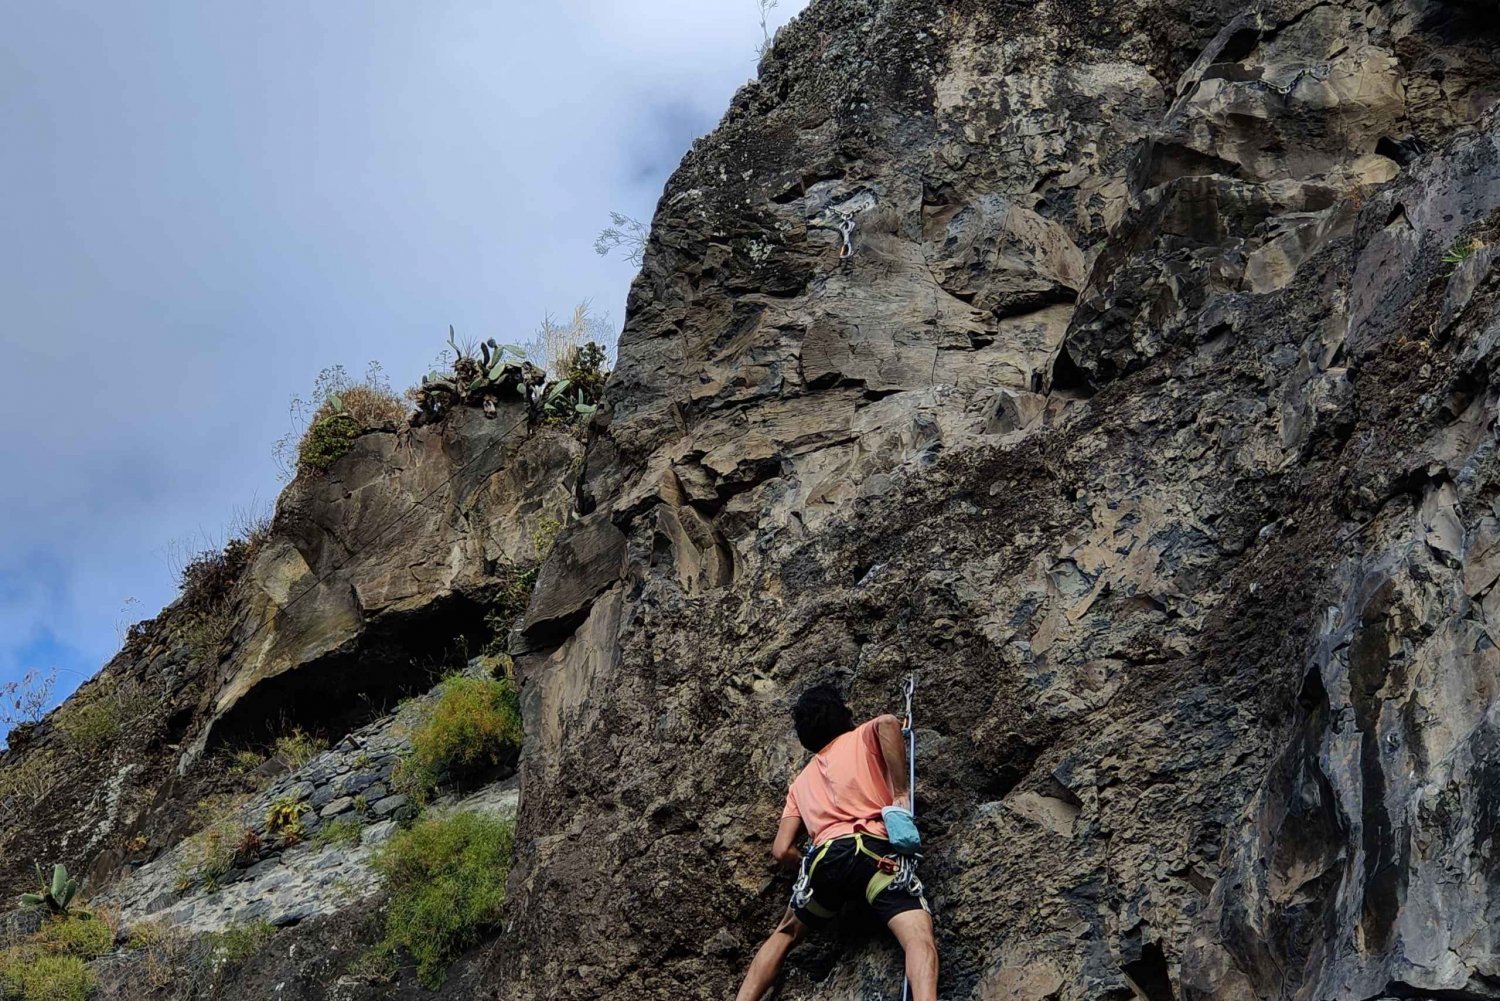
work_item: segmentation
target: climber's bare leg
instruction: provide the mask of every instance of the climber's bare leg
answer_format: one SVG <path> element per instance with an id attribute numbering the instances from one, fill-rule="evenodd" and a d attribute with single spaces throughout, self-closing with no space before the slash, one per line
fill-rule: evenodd
<path id="1" fill-rule="evenodd" d="M 773 986 L 788 953 L 806 934 L 806 928 L 795 916 L 789 908 L 774 931 L 759 949 L 736 996 L 736 1001 L 757 1001 Z"/>
<path id="2" fill-rule="evenodd" d="M 912 1001 L 937 1001 L 938 958 L 931 915 L 924 909 L 913 909 L 900 913 L 889 920 L 888 926 L 904 950 L 906 975 L 911 987 Z"/>

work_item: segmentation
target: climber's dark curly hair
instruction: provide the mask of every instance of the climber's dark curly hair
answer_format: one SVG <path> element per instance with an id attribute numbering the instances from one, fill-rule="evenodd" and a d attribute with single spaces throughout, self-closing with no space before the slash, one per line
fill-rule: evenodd
<path id="1" fill-rule="evenodd" d="M 808 751 L 816 753 L 838 736 L 854 729 L 853 716 L 838 688 L 831 683 L 823 683 L 810 688 L 799 697 L 794 706 L 792 712 L 798 739 Z"/>

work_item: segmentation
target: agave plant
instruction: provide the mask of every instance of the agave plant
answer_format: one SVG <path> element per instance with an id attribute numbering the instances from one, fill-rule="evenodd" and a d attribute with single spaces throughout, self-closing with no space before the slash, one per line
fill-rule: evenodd
<path id="1" fill-rule="evenodd" d="M 59 863 L 54 866 L 50 881 L 40 865 L 36 865 L 36 872 L 41 885 L 41 893 L 23 893 L 19 899 L 23 906 L 31 908 L 45 906 L 52 914 L 66 915 L 70 904 L 77 893 L 78 885 L 77 880 L 69 876 L 63 864 Z"/>
<path id="2" fill-rule="evenodd" d="M 522 399 L 531 402 L 532 388 L 545 379 L 544 373 L 526 360 L 524 350 L 514 345 L 501 344 L 491 337 L 478 345 L 478 358 L 457 343 L 455 330 L 450 324 L 448 342 L 454 356 L 452 370 L 448 372 L 433 371 L 424 376 L 414 395 L 420 411 L 431 419 L 439 419 L 449 407 L 462 402 L 483 405 L 488 416 L 493 416 L 497 396 L 511 390 Z"/>
<path id="3" fill-rule="evenodd" d="M 540 410 L 545 416 L 568 423 L 577 417 L 585 417 L 594 413 L 598 408 L 597 404 L 590 403 L 582 387 L 574 388 L 571 380 L 565 378 L 548 386 L 540 398 Z"/>

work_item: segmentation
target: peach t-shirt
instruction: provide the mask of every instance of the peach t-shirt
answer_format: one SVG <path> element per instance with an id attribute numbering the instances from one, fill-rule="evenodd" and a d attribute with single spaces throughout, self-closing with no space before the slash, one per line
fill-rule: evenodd
<path id="1" fill-rule="evenodd" d="M 883 838 L 888 835 L 881 819 L 881 810 L 893 801 L 876 732 L 875 721 L 871 720 L 836 738 L 815 755 L 791 784 L 782 818 L 799 817 L 807 829 L 814 844 L 854 833 L 868 833 Z"/>

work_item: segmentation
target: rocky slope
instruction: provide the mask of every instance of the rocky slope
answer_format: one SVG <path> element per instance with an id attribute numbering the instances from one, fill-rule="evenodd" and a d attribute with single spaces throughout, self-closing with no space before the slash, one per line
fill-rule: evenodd
<path id="1" fill-rule="evenodd" d="M 789 889 L 766 856 L 787 779 L 800 763 L 786 708 L 802 687 L 835 676 L 868 714 L 894 709 L 901 677 L 919 674 L 920 806 L 945 967 L 942 997 L 990 1000 L 1500 998 L 1494 847 L 1500 768 L 1500 662 L 1491 622 L 1500 570 L 1500 461 L 1494 453 L 1500 326 L 1500 19 L 1492 2 L 1318 0 L 1259 4 L 817 0 L 776 42 L 715 133 L 695 146 L 663 194 L 607 396 L 586 443 L 463 409 L 442 426 L 368 435 L 323 478 L 294 485 L 233 609 L 234 627 L 213 665 L 184 660 L 165 615 L 148 661 L 128 649 L 109 671 L 163 679 L 162 735 L 103 784 L 76 770 L 73 811 L 10 827 L 9 879 L 34 855 L 87 862 L 103 890 L 139 829 L 159 856 L 186 832 L 165 820 L 272 717 L 340 734 L 370 722 L 489 637 L 484 618 L 549 519 L 567 522 L 508 641 L 524 684 L 518 846 L 503 934 L 463 964 L 454 996 L 567 999 L 725 997 Z M 896 996 L 896 957 L 872 929 L 848 929 L 796 953 L 781 998 Z M 365 934 L 328 913 L 283 934 L 322 944 Z M 295 997 L 341 997 L 335 970 L 302 968 Z M 54 749 L 48 728 L 0 761 L 2 775 Z M 269 960 L 226 995 L 248 996 L 286 970 Z M 150 908 L 212 923 L 211 910 L 189 899 Z"/>

